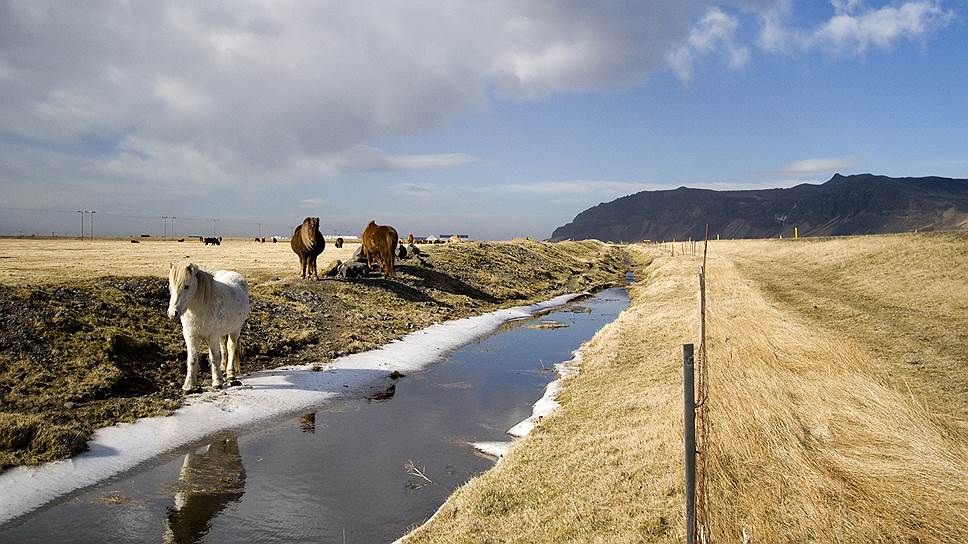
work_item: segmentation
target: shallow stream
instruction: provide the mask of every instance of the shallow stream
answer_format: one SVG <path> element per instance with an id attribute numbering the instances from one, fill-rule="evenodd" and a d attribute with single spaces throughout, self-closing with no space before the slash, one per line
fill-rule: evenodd
<path id="1" fill-rule="evenodd" d="M 509 323 L 496 333 L 453 352 L 441 362 L 387 384 L 368 398 L 333 402 L 307 412 L 218 433 L 201 442 L 168 453 L 112 479 L 71 494 L 0 527 L 0 542 L 89 543 L 116 542 L 244 542 L 248 544 L 282 542 L 391 542 L 428 518 L 460 484 L 493 466 L 495 460 L 475 451 L 470 442 L 509 440 L 504 431 L 531 415 L 531 407 L 554 377 L 553 368 L 628 306 L 627 290 L 613 287 L 531 319 Z"/>

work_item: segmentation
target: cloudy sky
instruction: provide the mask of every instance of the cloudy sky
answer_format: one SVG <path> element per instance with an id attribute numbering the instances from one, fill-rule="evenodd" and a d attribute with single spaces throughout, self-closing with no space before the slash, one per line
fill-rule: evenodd
<path id="1" fill-rule="evenodd" d="M 477 238 L 544 237 L 584 208 L 640 190 L 689 186 L 716 188 L 774 187 L 827 179 L 833 172 L 968 177 L 968 0 L 647 0 L 623 2 L 476 0 L 345 2 L 275 2 L 119 1 L 60 2 L 0 0 L 0 234 L 78 232 L 78 209 L 97 210 L 97 232 L 105 234 L 161 233 L 163 215 L 177 216 L 177 232 L 220 232 L 230 235 L 285 232 L 307 215 L 319 216 L 325 232 L 358 232 L 371 217 L 417 234 L 460 232 Z"/>

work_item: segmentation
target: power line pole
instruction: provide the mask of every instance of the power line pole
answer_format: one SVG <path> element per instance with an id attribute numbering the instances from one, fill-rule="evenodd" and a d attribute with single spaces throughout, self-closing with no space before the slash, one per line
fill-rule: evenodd
<path id="1" fill-rule="evenodd" d="M 80 238 L 83 239 L 84 237 L 83 230 L 84 218 L 84 214 L 85 212 L 81 210 L 77 210 L 77 214 L 78 212 L 80 214 L 81 222 Z"/>
<path id="2" fill-rule="evenodd" d="M 163 239 L 167 238 L 167 234 L 168 216 L 160 216 L 163 220 Z"/>
<path id="3" fill-rule="evenodd" d="M 217 236 L 216 235 L 216 227 L 218 219 L 217 218 L 213 218 L 213 237 Z"/>
<path id="4" fill-rule="evenodd" d="M 261 239 L 262 235 L 262 223 L 257 223 L 259 231 L 259 236 Z"/>
<path id="5" fill-rule="evenodd" d="M 174 225 L 174 221 L 176 218 L 175 216 L 171 216 L 170 218 L 171 224 L 171 236 L 173 240 L 175 237 Z"/>
<path id="6" fill-rule="evenodd" d="M 94 236 L 94 214 L 96 214 L 96 211 L 91 211 L 90 214 L 91 214 L 90 219 L 90 236 L 93 242 Z"/>

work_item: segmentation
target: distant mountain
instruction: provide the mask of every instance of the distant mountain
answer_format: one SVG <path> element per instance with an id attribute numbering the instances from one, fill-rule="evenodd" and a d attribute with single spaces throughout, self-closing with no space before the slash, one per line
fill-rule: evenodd
<path id="1" fill-rule="evenodd" d="M 968 228 L 968 180 L 935 177 L 897 178 L 867 174 L 844 176 L 837 174 L 824 184 L 803 184 L 787 189 L 720 191 L 681 187 L 675 190 L 643 191 L 592 207 L 578 214 L 572 222 L 554 230 L 551 240 L 595 238 L 606 241 L 677 240 L 702 238 L 706 223 L 710 225 L 710 237 L 717 233 L 724 238 L 760 238 L 792 235 L 795 225 L 802 235 L 812 236 L 880 233 Z"/>

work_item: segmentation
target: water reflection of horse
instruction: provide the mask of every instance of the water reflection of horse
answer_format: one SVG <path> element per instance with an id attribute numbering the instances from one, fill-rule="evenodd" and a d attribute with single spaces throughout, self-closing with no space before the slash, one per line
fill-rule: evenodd
<path id="1" fill-rule="evenodd" d="M 231 504 L 240 500 L 244 492 L 246 476 L 236 436 L 222 437 L 203 449 L 186 455 L 175 486 L 174 507 L 168 508 L 166 520 L 165 542 L 173 544 L 194 543 L 207 533 L 215 516 Z"/>

